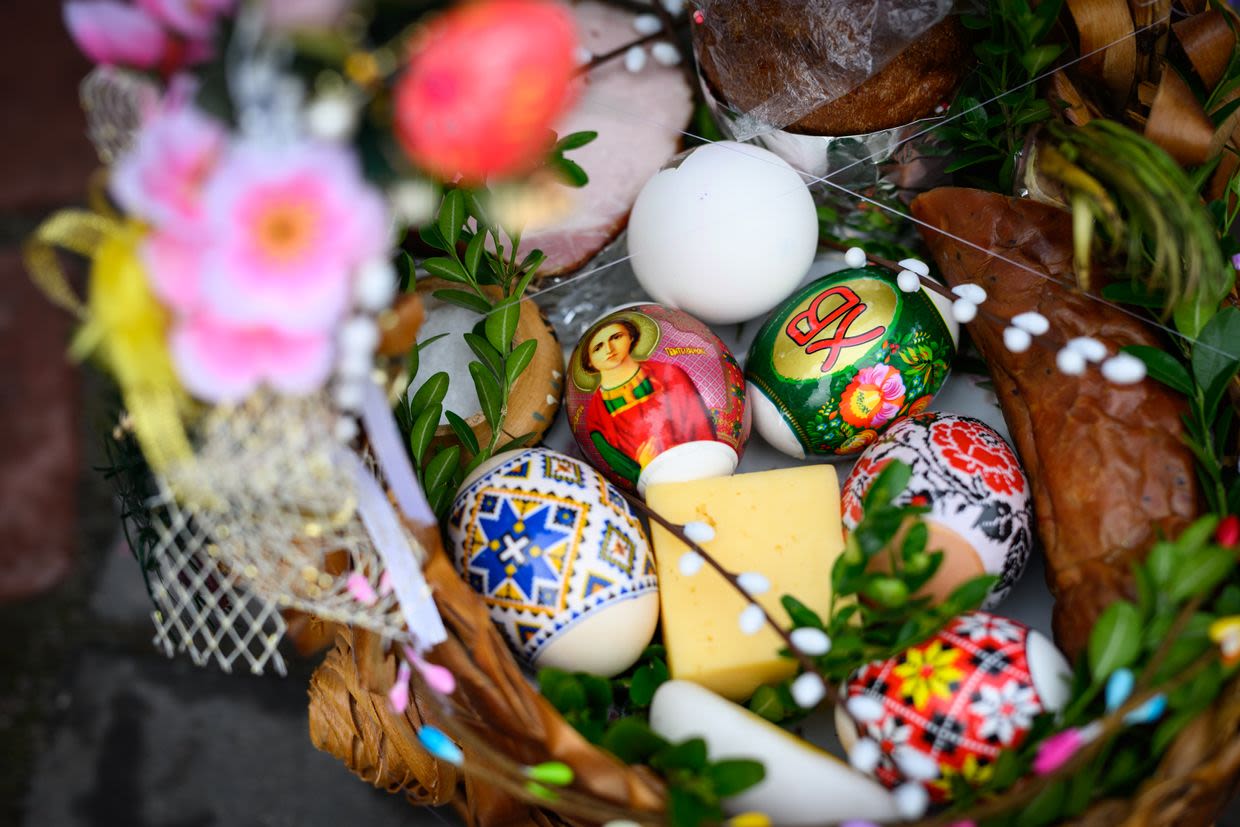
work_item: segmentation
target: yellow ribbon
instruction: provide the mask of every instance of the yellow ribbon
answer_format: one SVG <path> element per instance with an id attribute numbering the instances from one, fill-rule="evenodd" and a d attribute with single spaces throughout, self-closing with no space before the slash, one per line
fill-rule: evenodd
<path id="1" fill-rule="evenodd" d="M 96 353 L 118 383 L 136 435 L 150 466 L 158 472 L 193 455 L 182 419 L 191 401 L 178 381 L 167 347 L 168 313 L 150 291 L 138 250 L 146 230 L 137 222 L 120 220 L 98 212 L 66 209 L 49 217 L 25 244 L 25 260 L 32 279 L 51 301 L 73 313 L 83 322 L 70 347 L 70 356 L 79 360 Z M 59 248 L 91 259 L 88 302 L 84 304 L 71 287 L 56 255 Z"/>

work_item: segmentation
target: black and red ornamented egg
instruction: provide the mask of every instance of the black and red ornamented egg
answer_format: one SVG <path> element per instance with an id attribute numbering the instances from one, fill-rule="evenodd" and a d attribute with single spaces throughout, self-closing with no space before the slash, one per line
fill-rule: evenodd
<path id="1" fill-rule="evenodd" d="M 567 369 L 566 404 L 570 427 L 585 457 L 614 483 L 643 494 L 648 485 L 730 475 L 736 468 L 749 433 L 743 373 L 729 350 L 706 325 L 684 312 L 649 302 L 623 307 L 608 313 L 589 328 L 572 353 Z"/>
<path id="2" fill-rule="evenodd" d="M 923 518 L 929 529 L 928 551 L 943 551 L 943 562 L 924 592 L 941 600 L 963 582 L 986 573 L 999 577 L 982 608 L 994 608 L 1022 575 L 1033 545 L 1031 488 L 1014 452 L 1000 434 L 978 419 L 932 411 L 909 417 L 893 425 L 886 433 L 864 451 L 842 486 L 842 517 L 846 532 L 855 528 L 863 517 L 863 498 L 878 474 L 893 460 L 909 465 L 913 473 L 906 488 L 895 498 L 898 504 L 920 504 L 931 509 Z"/>
<path id="3" fill-rule="evenodd" d="M 863 752 L 872 756 L 868 762 L 879 781 L 891 789 L 910 781 L 921 781 L 935 802 L 949 801 L 953 775 L 974 786 L 986 782 L 1001 751 L 1018 747 L 1027 736 L 1037 716 L 1060 709 L 1069 699 L 1071 671 L 1067 660 L 1046 637 L 1016 621 L 981 612 L 960 615 L 937 634 L 890 659 L 867 664 L 852 675 L 841 688 L 842 702 L 836 708 L 836 725 L 841 742 L 857 764 Z"/>

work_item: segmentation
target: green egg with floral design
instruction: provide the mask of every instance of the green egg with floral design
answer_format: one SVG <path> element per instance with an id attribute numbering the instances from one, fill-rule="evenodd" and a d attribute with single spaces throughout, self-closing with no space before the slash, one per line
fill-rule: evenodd
<path id="1" fill-rule="evenodd" d="M 840 457 L 857 454 L 900 418 L 925 410 L 945 382 L 958 345 L 959 327 L 950 314 L 950 301 L 933 291 L 902 292 L 894 273 L 875 267 L 841 270 L 803 286 L 767 318 L 750 349 L 745 372 L 754 426 L 769 444 L 792 457 Z"/>

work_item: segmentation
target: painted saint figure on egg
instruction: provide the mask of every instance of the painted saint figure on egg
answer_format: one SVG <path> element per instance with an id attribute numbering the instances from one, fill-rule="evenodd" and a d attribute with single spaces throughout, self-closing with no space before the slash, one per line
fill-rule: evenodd
<path id="1" fill-rule="evenodd" d="M 588 459 L 618 484 L 643 492 L 650 482 L 680 481 L 733 473 L 748 435 L 742 371 L 724 345 L 706 326 L 682 312 L 650 303 L 614 310 L 593 325 L 581 339 L 572 356 L 567 400 L 570 423 L 576 440 Z"/>

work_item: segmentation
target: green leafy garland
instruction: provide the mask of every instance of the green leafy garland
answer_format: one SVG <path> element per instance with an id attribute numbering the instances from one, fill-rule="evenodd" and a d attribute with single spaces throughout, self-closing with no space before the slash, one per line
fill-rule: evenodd
<path id="1" fill-rule="evenodd" d="M 486 191 L 451 189 L 443 196 L 435 221 L 419 230 L 421 242 L 440 253 L 421 262 L 426 272 L 460 287 L 436 289 L 432 294 L 435 299 L 480 313 L 480 325 L 463 337 L 477 359 L 467 365 L 491 438 L 483 446 L 459 412 L 442 410 L 451 379 L 447 372 L 437 372 L 405 395 L 395 412 L 401 429 L 407 433 L 410 454 L 432 509 L 442 517 L 465 476 L 493 455 L 525 445 L 534 435 L 524 434 L 501 444 L 510 397 L 516 383 L 537 352 L 535 339 L 514 343 L 523 298 L 545 257 L 541 250 L 533 250 L 518 262 L 520 230 L 501 228 L 485 207 Z M 597 137 L 596 132 L 578 132 L 566 136 L 555 144 L 546 166 L 559 173 L 568 185 L 579 187 L 589 182 L 585 171 L 563 153 L 585 146 Z M 418 373 L 420 351 L 434 343 L 436 337 L 420 342 L 409 356 L 408 373 L 411 385 Z M 432 451 L 433 438 L 442 418 L 446 418 L 455 439 Z M 406 290 L 413 286 L 414 263 L 407 253 L 401 256 L 400 267 Z M 499 287 L 500 296 L 494 299 L 487 286 Z"/>

